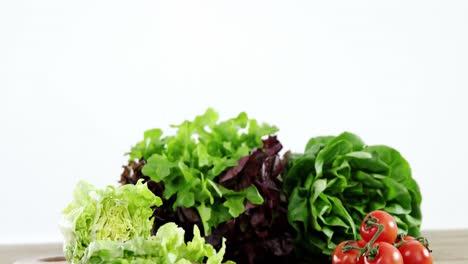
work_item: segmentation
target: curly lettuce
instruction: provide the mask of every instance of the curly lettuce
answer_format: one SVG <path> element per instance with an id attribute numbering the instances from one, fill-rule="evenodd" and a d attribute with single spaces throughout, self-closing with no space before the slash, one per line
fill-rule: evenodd
<path id="1" fill-rule="evenodd" d="M 275 133 L 278 129 L 267 124 L 260 124 L 254 119 L 249 119 L 246 113 L 240 113 L 237 117 L 218 122 L 219 116 L 213 109 L 209 108 L 204 114 L 195 117 L 193 121 L 185 121 L 178 125 L 173 126 L 176 132 L 172 135 L 163 135 L 162 129 L 152 129 L 144 132 L 144 138 L 133 147 L 129 153 L 129 164 L 122 175 L 121 180 L 122 184 L 133 183 L 142 176 L 145 180 L 151 179 L 155 195 L 163 197 L 164 207 L 156 212 L 165 219 L 160 222 L 156 219 L 155 228 L 163 224 L 168 220 L 183 224 L 188 222 L 190 226 L 200 221 L 204 235 L 212 234 L 212 229 L 224 222 L 237 217 L 244 212 L 245 205 L 249 203 L 260 205 L 265 201 L 254 184 L 244 191 L 235 191 L 227 190 L 217 182 L 217 177 L 228 169 L 237 166 L 240 159 L 263 145 L 262 137 Z M 129 173 L 137 166 L 139 176 Z"/>
<path id="2" fill-rule="evenodd" d="M 156 234 L 148 239 L 138 238 L 123 242 L 109 240 L 93 241 L 85 252 L 83 263 L 98 264 L 98 263 L 133 264 L 159 263 L 164 264 L 188 264 L 197 263 L 218 264 L 222 262 L 225 251 L 225 242 L 217 253 L 212 246 L 205 243 L 205 239 L 201 237 L 199 229 L 195 225 L 193 230 L 194 234 L 192 241 L 185 243 L 184 238 L 185 231 L 174 223 L 167 223 L 159 228 Z M 235 262 L 225 262 L 229 264 Z"/>
<path id="3" fill-rule="evenodd" d="M 153 224 L 153 207 L 161 206 L 162 202 L 160 198 L 154 195 L 141 180 L 134 185 L 128 185 L 117 187 L 109 186 L 103 189 L 97 189 L 86 182 L 79 182 L 75 189 L 73 200 L 63 212 L 64 216 L 61 225 L 61 229 L 64 236 L 64 254 L 68 262 L 74 264 L 96 263 L 131 264 L 156 263 L 168 264 L 177 263 L 203 263 L 218 264 L 222 262 L 225 249 L 224 242 L 222 248 L 217 252 L 201 237 L 198 228 L 194 228 L 194 239 L 188 243 L 184 242 L 184 230 L 173 223 L 168 223 L 160 227 L 155 236 L 151 236 L 151 231 Z"/>
<path id="4" fill-rule="evenodd" d="M 88 246 L 94 241 L 102 241 L 107 240 L 124 242 L 136 238 L 141 238 L 145 239 L 149 238 L 153 221 L 149 220 L 153 213 L 152 206 L 159 206 L 163 203 L 160 198 L 156 196 L 147 188 L 146 184 L 139 183 L 135 185 L 124 186 L 117 188 L 110 186 L 103 189 L 97 189 L 89 183 L 81 181 L 77 185 L 74 191 L 73 200 L 63 212 L 64 216 L 61 225 L 61 229 L 64 236 L 64 253 L 67 260 L 73 263 L 80 263 Z"/>

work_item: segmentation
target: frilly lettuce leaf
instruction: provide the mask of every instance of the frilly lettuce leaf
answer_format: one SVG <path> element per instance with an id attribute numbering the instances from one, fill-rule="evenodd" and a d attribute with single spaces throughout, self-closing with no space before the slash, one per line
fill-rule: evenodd
<path id="1" fill-rule="evenodd" d="M 238 216 L 243 212 L 248 201 L 254 204 L 260 204 L 264 201 L 255 186 L 250 187 L 254 190 L 250 193 L 237 192 L 233 195 L 225 195 L 219 189 L 216 179 L 222 172 L 238 165 L 239 159 L 249 154 L 253 149 L 263 147 L 262 137 L 275 133 L 279 130 L 274 126 L 258 122 L 254 119 L 249 119 L 246 113 L 241 113 L 236 117 L 220 122 L 217 112 L 209 107 L 204 114 L 197 116 L 191 121 L 185 121 L 178 125 L 171 126 L 176 130 L 174 134 L 164 135 L 162 130 L 158 128 L 145 131 L 143 140 L 134 145 L 128 154 L 130 164 L 139 161 L 145 163 L 141 170 L 142 174 L 163 187 L 156 190 L 155 194 L 163 198 L 165 211 L 175 211 L 179 208 L 196 208 L 201 219 L 204 234 L 209 235 L 213 229 L 221 223 Z M 122 175 L 121 183 L 133 183 L 134 180 Z M 156 227 L 162 224 L 155 221 Z M 191 219 L 194 223 L 199 219 Z"/>
<path id="2" fill-rule="evenodd" d="M 205 243 L 205 239 L 200 236 L 200 230 L 194 225 L 194 239 L 185 244 L 184 239 L 184 230 L 173 223 L 167 223 L 159 228 L 156 235 L 147 239 L 137 238 L 123 242 L 107 240 L 96 241 L 92 242 L 85 252 L 83 262 L 92 264 L 103 263 L 136 264 L 156 263 L 161 264 L 188 264 L 197 263 L 218 264 L 222 263 L 224 252 L 225 254 L 225 244 L 217 253 L 211 245 Z M 234 262 L 225 262 L 229 264 Z"/>
<path id="3" fill-rule="evenodd" d="M 201 237 L 199 229 L 195 226 L 193 240 L 187 243 L 184 242 L 184 230 L 173 223 L 168 223 L 160 227 L 155 236 L 151 236 L 151 229 L 153 225 L 153 207 L 162 205 L 161 199 L 153 194 L 141 180 L 135 185 L 125 185 L 117 188 L 110 186 L 103 189 L 98 189 L 85 182 L 79 182 L 75 189 L 73 200 L 63 212 L 64 216 L 61 225 L 61 229 L 65 238 L 64 245 L 64 253 L 67 261 L 73 264 L 98 263 L 129 264 L 140 264 L 153 263 L 170 264 L 201 263 L 218 264 L 222 262 L 225 249 L 224 242 L 222 247 L 217 253 L 212 246 L 205 243 L 205 239 Z"/>
<path id="4" fill-rule="evenodd" d="M 63 212 L 64 216 L 61 225 L 61 230 L 64 236 L 64 251 L 66 259 L 73 263 L 79 263 L 87 247 L 94 241 L 103 241 L 105 240 L 122 242 L 137 238 L 147 239 L 150 235 L 153 220 L 149 220 L 153 212 L 151 206 L 160 206 L 162 203 L 160 198 L 156 196 L 147 188 L 146 184 L 139 183 L 135 185 L 128 185 L 117 188 L 110 186 L 103 189 L 97 189 L 88 183 L 81 181 L 77 185 L 74 191 L 73 200 Z"/>

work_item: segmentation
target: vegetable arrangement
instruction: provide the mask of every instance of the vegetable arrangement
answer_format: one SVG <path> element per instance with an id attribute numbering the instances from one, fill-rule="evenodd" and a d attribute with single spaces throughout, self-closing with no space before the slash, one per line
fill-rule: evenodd
<path id="1" fill-rule="evenodd" d="M 345 259 L 357 259 L 361 252 L 358 248 L 370 249 L 373 243 L 383 243 L 376 238 L 370 246 L 364 242 L 374 239 L 374 227 L 362 229 L 359 224 L 369 211 L 380 210 L 391 213 L 394 217 L 394 227 L 387 227 L 379 237 L 388 234 L 390 229 L 416 237 L 421 223 L 421 195 L 417 184 L 412 177 L 408 162 L 395 150 L 386 146 L 368 146 L 356 135 L 346 132 L 336 136 L 316 137 L 309 140 L 303 153 L 289 153 L 281 155 L 282 145 L 275 135 L 278 130 L 275 126 L 260 123 L 244 114 L 221 122 L 214 109 L 208 109 L 205 113 L 181 124 L 172 126 L 174 133 L 165 135 L 159 128 L 146 131 L 142 140 L 130 149 L 128 164 L 124 166 L 120 179 L 121 186 L 98 190 L 86 183 L 79 183 L 75 191 L 73 202 L 65 209 L 62 228 L 65 238 L 64 249 L 67 260 L 72 263 L 220 263 L 226 260 L 242 263 L 328 263 L 333 252 L 341 252 Z M 343 240 L 355 241 L 344 244 Z M 401 248 L 409 247 L 403 242 Z"/>
<path id="2" fill-rule="evenodd" d="M 395 219 L 389 214 L 383 211 L 377 210 L 368 214 L 361 223 L 360 232 L 362 240 L 354 241 L 343 241 L 334 250 L 332 256 L 332 264 L 433 264 L 433 259 L 429 249 L 427 240 L 423 237 L 417 238 L 401 234 L 397 236 L 398 230 Z"/>

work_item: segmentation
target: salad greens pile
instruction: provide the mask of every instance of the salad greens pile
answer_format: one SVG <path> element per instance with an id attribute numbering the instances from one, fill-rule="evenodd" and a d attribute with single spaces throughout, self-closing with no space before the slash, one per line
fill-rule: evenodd
<path id="1" fill-rule="evenodd" d="M 177 130 L 175 135 L 163 136 L 162 129 L 154 129 L 144 132 L 144 139 L 133 147 L 129 154 L 130 162 L 137 160 L 144 160 L 146 164 L 142 168 L 142 174 L 149 177 L 153 181 L 164 185 L 161 197 L 171 205 L 174 211 L 177 207 L 188 208 L 195 207 L 200 217 L 205 236 L 210 234 L 212 228 L 217 226 L 221 223 L 238 216 L 244 211 L 244 204 L 248 201 L 253 204 L 262 204 L 263 200 L 256 187 L 252 185 L 244 190 L 237 192 L 230 191 L 215 182 L 215 178 L 228 168 L 235 166 L 240 158 L 249 154 L 254 148 L 262 146 L 262 137 L 276 132 L 278 128 L 265 124 L 258 124 L 256 120 L 248 118 L 245 113 L 241 113 L 237 117 L 218 123 L 218 115 L 213 109 L 209 109 L 202 115 L 198 116 L 192 121 L 185 121 L 181 124 L 173 126 Z"/>
<path id="2" fill-rule="evenodd" d="M 244 263 L 255 263 L 261 261 L 286 259 L 292 252 L 293 248 L 292 230 L 287 221 L 287 201 L 282 193 L 280 176 L 285 167 L 279 155 L 282 145 L 272 133 L 277 131 L 276 127 L 265 124 L 260 124 L 254 119 L 249 119 L 245 113 L 240 113 L 237 117 L 223 121 L 218 121 L 218 114 L 209 108 L 203 115 L 197 117 L 192 121 L 186 121 L 176 127 L 174 135 L 163 136 L 162 129 L 153 129 L 145 132 L 144 139 L 135 145 L 129 154 L 129 162 L 121 176 L 121 184 L 134 184 L 142 178 L 154 194 L 163 198 L 163 206 L 156 208 L 154 213 L 155 219 L 153 231 L 167 222 L 174 222 L 185 229 L 192 229 L 195 224 L 203 230 L 208 242 L 217 248 L 221 247 L 222 239 L 227 238 L 226 258 Z M 186 239 L 192 238 L 186 235 Z"/>
<path id="3" fill-rule="evenodd" d="M 311 138 L 307 144 L 304 153 L 290 155 L 287 172 L 284 176 L 284 189 L 289 196 L 288 213 L 289 221 L 296 231 L 297 251 L 304 250 L 308 256 L 325 254 L 329 256 L 339 242 L 349 239 L 358 239 L 359 227 L 362 219 L 369 212 L 376 210 L 382 210 L 391 214 L 395 219 L 401 232 L 414 236 L 418 236 L 421 222 L 421 196 L 418 185 L 412 177 L 408 162 L 394 149 L 382 145 L 368 146 L 356 135 L 346 132 L 335 137 L 331 136 Z"/>
<path id="4" fill-rule="evenodd" d="M 74 199 L 64 211 L 64 216 L 61 224 L 62 232 L 65 238 L 64 245 L 64 253 L 67 260 L 72 264 L 85 263 L 116 263 L 127 264 L 161 263 L 166 264 L 175 263 L 179 264 L 202 263 L 218 264 L 222 262 L 225 249 L 224 243 L 218 252 L 201 237 L 198 228 L 194 227 L 194 236 L 192 241 L 185 243 L 184 238 L 184 230 L 173 223 L 168 223 L 158 229 L 156 236 L 151 236 L 152 221 L 150 218 L 153 213 L 151 207 L 161 205 L 161 199 L 153 194 L 144 183 L 139 182 L 135 185 L 126 185 L 117 188 L 110 186 L 104 189 L 97 189 L 85 182 L 79 182 L 74 192 Z"/>
<path id="5" fill-rule="evenodd" d="M 121 186 L 98 189 L 81 181 L 75 189 L 73 202 L 65 209 L 61 227 L 65 238 L 64 255 L 70 263 L 120 263 L 124 264 L 155 263 L 221 263 L 223 258 L 240 263 L 313 263 L 328 261 L 333 250 L 341 240 L 358 240 L 361 219 L 371 211 L 380 210 L 388 212 L 395 218 L 400 232 L 418 237 L 421 223 L 421 194 L 417 183 L 412 177 L 409 164 L 397 150 L 384 145 L 368 146 L 356 135 L 346 132 L 336 136 L 311 137 L 303 153 L 289 153 L 280 155 L 283 146 L 274 134 L 279 130 L 274 126 L 251 119 L 244 113 L 221 122 L 217 113 L 209 107 L 205 113 L 173 127 L 173 133 L 165 134 L 158 128 L 146 131 L 142 140 L 135 144 L 127 154 L 129 158 L 120 177 Z"/>

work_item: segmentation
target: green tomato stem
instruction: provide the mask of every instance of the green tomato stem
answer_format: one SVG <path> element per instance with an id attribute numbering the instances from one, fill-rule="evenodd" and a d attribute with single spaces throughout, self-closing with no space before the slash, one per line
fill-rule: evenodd
<path id="1" fill-rule="evenodd" d="M 423 244 L 429 251 L 429 252 L 433 252 L 432 251 L 429 247 L 429 242 L 427 238 L 425 237 L 420 237 L 416 238 L 416 240 Z"/>
<path id="2" fill-rule="evenodd" d="M 404 234 L 399 234 L 398 236 L 398 240 L 400 240 L 400 242 L 394 244 L 395 247 L 398 248 L 400 247 L 411 240 L 406 240 Z M 432 252 L 432 251 L 429 247 L 429 242 L 427 238 L 425 237 L 418 237 L 414 239 L 418 241 L 422 244 L 430 251 L 428 252 Z"/>
<path id="3" fill-rule="evenodd" d="M 352 250 L 358 250 L 359 252 L 358 259 L 359 259 L 365 255 L 371 260 L 375 259 L 378 253 L 378 246 L 373 247 L 372 245 L 374 244 L 378 237 L 383 231 L 384 230 L 384 226 L 382 224 L 378 224 L 372 220 L 370 222 L 369 220 L 369 225 L 378 227 L 377 231 L 369 242 L 367 242 L 365 246 L 361 248 L 361 247 L 353 245 L 350 244 L 351 241 L 349 241 L 343 246 L 342 251 L 345 252 Z"/>
<path id="4" fill-rule="evenodd" d="M 358 258 L 360 258 L 365 255 L 371 260 L 372 260 L 377 256 L 378 252 L 378 246 L 372 247 L 374 246 L 372 246 L 383 231 L 385 226 L 381 224 L 377 224 L 376 222 L 371 222 L 370 225 L 377 226 L 378 228 L 376 232 L 370 241 L 368 241 L 364 247 L 360 250 L 360 253 Z M 366 225 L 368 224 L 366 221 Z"/>

